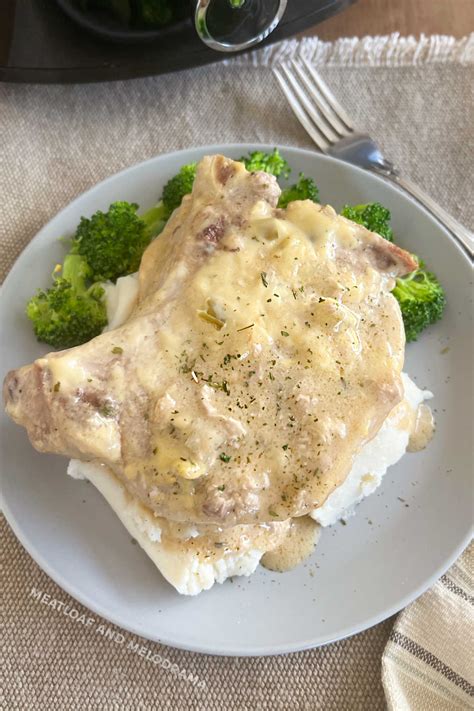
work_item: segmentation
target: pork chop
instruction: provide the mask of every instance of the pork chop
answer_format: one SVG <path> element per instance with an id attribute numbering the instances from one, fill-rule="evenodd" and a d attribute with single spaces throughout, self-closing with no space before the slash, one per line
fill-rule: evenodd
<path id="1" fill-rule="evenodd" d="M 48 355 L 6 375 L 4 390 L 7 413 L 26 430 L 36 449 L 109 465 L 132 495 L 169 520 L 227 525 L 284 520 L 306 514 L 319 506 L 346 477 L 355 455 L 376 432 L 403 395 L 401 380 L 405 341 L 399 306 L 391 293 L 394 278 L 417 267 L 409 254 L 361 226 L 337 215 L 332 208 L 307 201 L 291 203 L 285 211 L 276 207 L 280 190 L 273 176 L 247 172 L 243 165 L 218 155 L 201 160 L 193 191 L 173 214 L 162 234 L 147 248 L 140 265 L 138 305 L 126 324 L 79 347 Z"/>

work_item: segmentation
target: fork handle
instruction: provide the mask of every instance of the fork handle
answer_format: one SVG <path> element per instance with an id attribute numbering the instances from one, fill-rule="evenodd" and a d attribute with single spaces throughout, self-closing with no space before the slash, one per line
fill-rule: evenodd
<path id="1" fill-rule="evenodd" d="M 447 228 L 464 248 L 467 252 L 469 256 L 473 257 L 474 247 L 474 243 L 473 234 L 446 211 L 437 204 L 428 194 L 417 185 L 410 180 L 393 173 L 384 172 L 383 175 L 402 188 L 416 199 L 420 203 Z"/>

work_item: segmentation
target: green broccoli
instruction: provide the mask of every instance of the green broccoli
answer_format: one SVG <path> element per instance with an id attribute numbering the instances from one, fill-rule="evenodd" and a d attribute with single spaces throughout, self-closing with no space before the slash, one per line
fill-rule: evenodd
<path id="1" fill-rule="evenodd" d="M 393 243 L 393 232 L 390 226 L 390 221 L 391 215 L 389 210 L 379 203 L 373 203 L 351 206 L 346 204 L 343 208 L 341 214 L 345 217 L 364 226 L 371 231 L 376 232 L 389 241 Z"/>
<path id="2" fill-rule="evenodd" d="M 165 219 L 168 219 L 172 212 L 181 204 L 183 197 L 187 194 L 191 193 L 196 175 L 197 163 L 192 163 L 183 166 L 177 174 L 167 182 L 163 189 L 162 196 L 162 201 Z"/>
<path id="3" fill-rule="evenodd" d="M 87 263 L 80 255 L 72 254 L 66 256 L 62 270 L 62 275 L 54 279 L 53 286 L 45 291 L 41 290 L 27 303 L 26 314 L 32 323 L 37 339 L 59 349 L 69 348 L 86 342 L 100 334 L 107 323 L 107 317 L 104 299 L 104 289 L 98 284 L 93 284 L 88 288 L 87 283 L 92 273 Z"/>
<path id="4" fill-rule="evenodd" d="M 136 214 L 138 204 L 121 201 L 111 204 L 107 212 L 98 211 L 90 218 L 82 217 L 72 242 L 71 253 L 83 256 L 91 268 L 91 280 L 96 281 L 115 280 L 119 277 L 137 271 L 144 250 L 151 240 L 161 229 L 167 217 L 160 204 L 141 217 Z"/>
<path id="5" fill-rule="evenodd" d="M 442 318 L 446 300 L 444 290 L 434 274 L 425 270 L 422 261 L 418 269 L 403 277 L 397 278 L 395 287 L 392 292 L 399 303 L 404 323 L 406 338 L 408 342 L 416 340 L 419 334 L 428 326 Z"/>
<path id="6" fill-rule="evenodd" d="M 287 188 L 283 189 L 278 202 L 278 207 L 285 208 L 291 202 L 297 200 L 304 200 L 308 199 L 316 203 L 319 203 L 319 191 L 313 179 L 309 177 L 305 177 L 303 173 L 300 173 L 298 182 Z"/>
<path id="7" fill-rule="evenodd" d="M 246 158 L 245 156 L 241 157 L 240 161 L 243 162 L 247 170 L 251 172 L 260 171 L 266 172 L 277 177 L 281 176 L 286 179 L 290 175 L 291 169 L 288 163 L 280 154 L 276 147 L 271 154 L 260 151 L 251 152 Z"/>

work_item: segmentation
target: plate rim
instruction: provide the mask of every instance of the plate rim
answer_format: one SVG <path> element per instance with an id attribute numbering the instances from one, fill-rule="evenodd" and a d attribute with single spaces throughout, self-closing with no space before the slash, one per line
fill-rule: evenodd
<path id="1" fill-rule="evenodd" d="M 438 581 L 441 576 L 449 569 L 470 543 L 473 533 L 472 527 L 464 538 L 453 551 L 447 563 L 439 566 L 429 579 L 423 583 L 412 593 L 408 593 L 396 604 L 387 609 L 382 613 L 373 616 L 356 625 L 348 626 L 338 633 L 326 637 L 316 642 L 314 638 L 303 643 L 281 644 L 269 651 L 268 646 L 262 646 L 249 652 L 244 649 L 237 652 L 220 648 L 216 652 L 215 647 L 198 645 L 193 643 L 187 644 L 173 642 L 168 638 L 161 638 L 132 625 L 121 621 L 112 613 L 103 610 L 99 604 L 91 603 L 66 580 L 59 571 L 54 570 L 31 541 L 26 541 L 16 517 L 11 512 L 2 495 L 0 499 L 3 514 L 17 539 L 39 567 L 64 591 L 86 608 L 123 630 L 152 642 L 183 651 L 221 657 L 241 657 L 250 658 L 269 657 L 296 653 L 319 648 L 353 636 L 369 629 L 398 613 L 417 599 Z"/>
<path id="2" fill-rule="evenodd" d="M 160 638 L 139 626 L 127 623 L 105 610 L 91 598 L 84 595 L 57 570 L 53 568 L 36 546 L 22 531 L 21 521 L 14 515 L 0 489 L 0 505 L 6 520 L 22 546 L 45 573 L 63 590 L 83 606 L 120 628 L 150 641 L 186 651 L 217 656 L 246 657 L 277 656 L 281 654 L 294 653 L 323 646 L 346 638 L 368 629 L 399 612 L 430 588 L 452 565 L 469 543 L 473 534 L 473 524 L 468 530 L 464 538 L 457 543 L 450 555 L 427 579 L 389 608 L 354 625 L 348 625 L 334 635 L 321 635 L 304 641 L 274 645 L 271 649 L 266 645 L 254 648 L 250 651 L 241 648 L 232 650 L 228 647 L 216 647 L 212 645 L 176 642 L 168 637 Z M 168 160 L 182 155 L 185 163 L 190 153 L 212 154 L 226 151 L 273 150 L 276 144 L 246 142 L 203 145 L 158 154 L 144 161 L 132 164 L 121 170 L 111 174 L 75 197 L 42 226 L 17 257 L 5 279 L 0 291 L 1 297 L 14 276 L 18 262 L 25 258 L 52 223 L 79 202 L 91 194 L 98 188 L 120 176 L 160 160 Z M 310 149 L 278 144 L 278 148 L 283 154 L 287 152 L 323 162 L 336 163 L 353 171 L 363 179 L 368 176 L 375 181 L 400 194 L 420 211 L 425 214 L 469 265 L 470 261 L 465 252 L 452 236 L 422 205 L 400 188 L 377 175 L 361 168 Z M 3 478 L 3 467 L 0 467 L 0 482 Z"/>

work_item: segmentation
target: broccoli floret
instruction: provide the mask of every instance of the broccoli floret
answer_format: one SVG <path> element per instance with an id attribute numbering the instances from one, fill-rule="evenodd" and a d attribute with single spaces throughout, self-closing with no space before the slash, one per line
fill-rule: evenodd
<path id="1" fill-rule="evenodd" d="M 185 195 L 191 193 L 196 175 L 197 163 L 192 163 L 183 166 L 177 174 L 167 182 L 163 190 L 162 197 L 162 201 L 164 209 L 164 213 L 167 220 L 175 208 L 180 206 L 182 200 Z"/>
<path id="2" fill-rule="evenodd" d="M 141 217 L 136 214 L 138 204 L 121 201 L 111 204 L 107 213 L 98 211 L 90 218 L 82 217 L 73 240 L 71 252 L 83 256 L 91 268 L 91 280 L 96 281 L 116 280 L 120 276 L 134 272 L 138 269 L 143 252 L 153 236 L 159 232 L 166 218 L 163 206 L 159 205 Z"/>
<path id="3" fill-rule="evenodd" d="M 393 232 L 390 226 L 390 221 L 391 215 L 389 210 L 378 202 L 353 206 L 345 205 L 342 210 L 341 214 L 345 217 L 364 226 L 369 230 L 377 233 L 389 241 L 393 242 Z"/>
<path id="4" fill-rule="evenodd" d="M 80 255 L 70 254 L 65 259 L 61 276 L 55 278 L 53 286 L 45 291 L 41 290 L 27 303 L 26 314 L 31 321 L 38 340 L 46 343 L 57 349 L 69 348 L 86 342 L 101 333 L 107 322 L 106 306 L 103 298 L 105 290 L 97 283 L 87 288 L 87 282 L 91 274 L 90 268 Z"/>
<path id="5" fill-rule="evenodd" d="M 404 323 L 406 338 L 408 342 L 416 340 L 420 332 L 442 317 L 446 301 L 444 290 L 434 274 L 425 270 L 422 264 L 419 268 L 404 277 L 397 278 L 395 287 L 392 292 L 399 303 Z"/>
<path id="6" fill-rule="evenodd" d="M 289 176 L 291 169 L 288 163 L 280 154 L 276 147 L 271 154 L 260 151 L 251 152 L 248 157 L 243 156 L 240 160 L 250 172 L 261 171 L 269 173 L 277 177 L 281 176 L 285 178 Z"/>
<path id="7" fill-rule="evenodd" d="M 278 207 L 285 208 L 291 202 L 297 200 L 305 200 L 307 199 L 317 203 L 319 202 L 319 191 L 313 179 L 309 177 L 305 177 L 303 173 L 299 173 L 299 181 L 295 184 L 283 190 L 279 198 Z"/>

